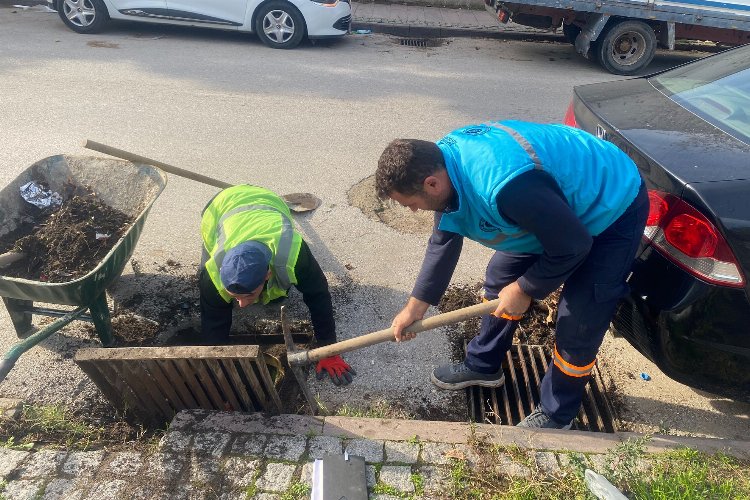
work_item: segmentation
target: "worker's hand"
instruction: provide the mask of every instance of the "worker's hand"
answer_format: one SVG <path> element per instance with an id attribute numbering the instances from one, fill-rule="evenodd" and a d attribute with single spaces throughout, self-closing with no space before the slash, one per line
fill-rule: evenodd
<path id="1" fill-rule="evenodd" d="M 407 341 L 413 339 L 416 335 L 416 333 L 403 332 L 403 330 L 416 321 L 421 320 L 429 307 L 429 304 L 411 296 L 404 309 L 396 315 L 392 322 L 393 331 L 396 342 Z"/>
<path id="2" fill-rule="evenodd" d="M 513 282 L 500 290 L 498 296 L 500 303 L 492 315 L 499 318 L 515 320 L 519 320 L 529 308 L 532 298 L 521 289 L 517 282 Z"/>
<path id="3" fill-rule="evenodd" d="M 317 363 L 316 368 L 317 377 L 319 380 L 323 378 L 328 374 L 333 382 L 336 386 L 343 385 L 347 385 L 352 382 L 352 376 L 356 374 L 355 370 L 338 355 L 335 355 L 330 357 L 322 359 Z"/>

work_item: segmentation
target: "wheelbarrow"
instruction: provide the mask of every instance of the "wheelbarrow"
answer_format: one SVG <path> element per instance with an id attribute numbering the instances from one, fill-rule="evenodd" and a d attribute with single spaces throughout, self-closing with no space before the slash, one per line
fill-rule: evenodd
<path id="1" fill-rule="evenodd" d="M 0 361 L 0 383 L 4 380 L 21 355 L 74 320 L 91 321 L 103 346 L 110 346 L 113 342 L 110 314 L 106 298 L 106 290 L 121 273 L 133 252 L 152 204 L 164 189 L 167 179 L 163 172 L 154 167 L 119 160 L 91 157 L 56 155 L 39 161 L 28 168 L 0 192 L 0 236 L 15 230 L 23 221 L 26 203 L 20 195 L 20 186 L 32 180 L 45 183 L 52 191 L 63 193 L 70 185 L 88 188 L 104 203 L 131 216 L 135 220 L 109 252 L 84 276 L 66 282 L 52 283 L 3 276 L 0 268 L 0 293 L 18 337 L 23 340 L 11 348 Z M 34 314 L 58 318 L 35 332 L 31 321 Z M 34 302 L 57 305 L 76 306 L 72 311 L 34 306 Z"/>

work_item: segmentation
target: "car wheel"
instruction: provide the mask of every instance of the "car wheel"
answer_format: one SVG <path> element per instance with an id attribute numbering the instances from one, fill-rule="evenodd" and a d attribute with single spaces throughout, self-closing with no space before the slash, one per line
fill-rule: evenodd
<path id="1" fill-rule="evenodd" d="M 654 57 L 656 46 L 656 36 L 650 25 L 640 21 L 624 21 L 611 25 L 597 40 L 596 53 L 597 59 L 606 70 L 614 74 L 623 75 L 633 75 L 649 64 Z"/>
<path id="2" fill-rule="evenodd" d="M 65 24 L 71 29 L 79 33 L 86 34 L 95 33 L 99 32 L 108 18 L 108 14 L 105 5 L 99 0 L 59 0 L 58 9 L 58 14 Z"/>
<path id="3" fill-rule="evenodd" d="M 260 40 L 266 45 L 272 48 L 289 49 L 296 47 L 302 40 L 305 34 L 305 23 L 302 15 L 292 4 L 281 0 L 273 0 L 261 6 L 256 17 L 255 27 Z"/>

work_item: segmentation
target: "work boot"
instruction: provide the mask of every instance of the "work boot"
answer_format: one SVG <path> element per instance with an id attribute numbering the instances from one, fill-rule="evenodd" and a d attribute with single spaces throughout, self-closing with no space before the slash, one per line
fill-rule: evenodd
<path id="1" fill-rule="evenodd" d="M 486 374 L 474 371 L 470 369 L 462 362 L 457 364 L 448 364 L 439 366 L 434 369 L 431 378 L 432 383 L 441 389 L 452 390 L 459 390 L 471 386 L 496 387 L 503 385 L 504 381 L 504 376 L 501 368 L 495 373 Z"/>
<path id="2" fill-rule="evenodd" d="M 518 427 L 533 428 L 543 428 L 569 430 L 571 428 L 573 421 L 572 421 L 566 425 L 557 423 L 542 410 L 540 406 L 537 406 L 532 413 L 527 416 L 524 420 L 517 424 Z"/>

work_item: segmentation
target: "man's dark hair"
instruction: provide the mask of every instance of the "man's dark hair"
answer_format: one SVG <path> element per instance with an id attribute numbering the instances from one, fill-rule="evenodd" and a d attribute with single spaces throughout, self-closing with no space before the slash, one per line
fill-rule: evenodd
<path id="1" fill-rule="evenodd" d="M 393 191 L 409 196 L 422 191 L 424 180 L 438 171 L 446 168 L 442 152 L 434 142 L 415 139 L 395 139 L 387 146 L 380 157 L 375 175 L 376 189 L 377 196 L 382 200 L 388 199 Z"/>

